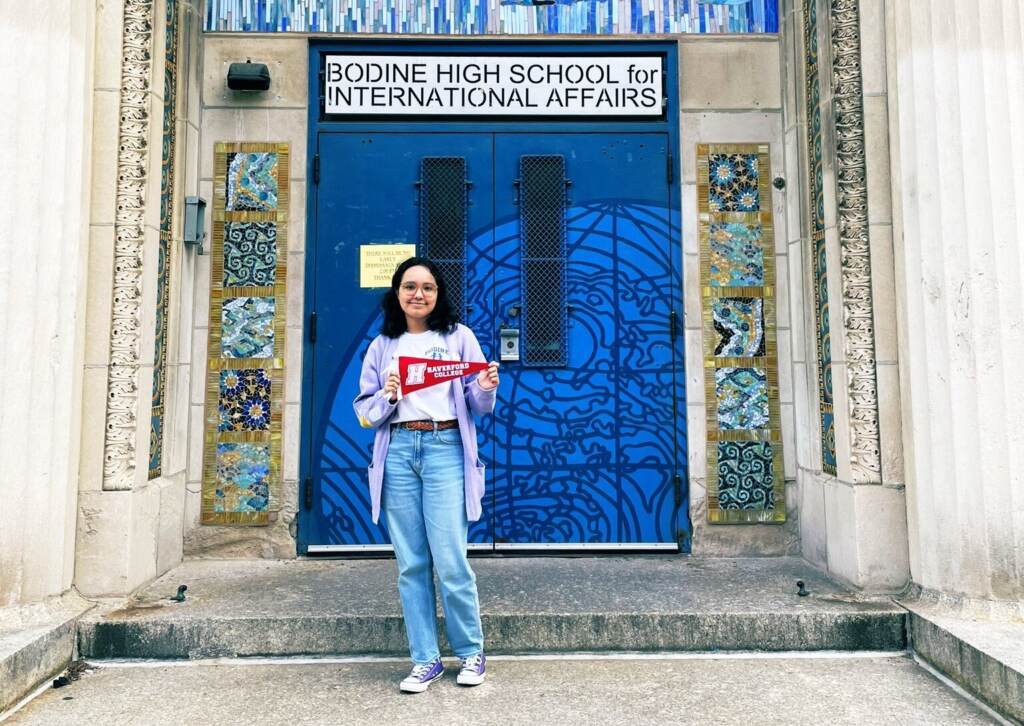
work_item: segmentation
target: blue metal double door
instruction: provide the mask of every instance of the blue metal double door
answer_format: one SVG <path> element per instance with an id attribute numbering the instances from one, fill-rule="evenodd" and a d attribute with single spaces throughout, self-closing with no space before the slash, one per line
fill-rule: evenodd
<path id="1" fill-rule="evenodd" d="M 379 253 L 377 245 L 410 244 L 439 263 L 462 320 L 474 331 L 488 359 L 503 359 L 496 412 L 478 421 L 480 462 L 488 468 L 482 520 L 470 524 L 472 550 L 600 549 L 689 550 L 679 228 L 670 169 L 668 136 L 660 133 L 401 133 L 321 133 L 318 138 L 319 174 L 307 267 L 307 308 L 315 315 L 316 339 L 305 347 L 304 508 L 300 508 L 300 547 L 308 553 L 375 550 L 388 544 L 386 528 L 371 522 L 366 469 L 372 447 L 372 432 L 360 428 L 352 411 L 363 354 L 381 326 L 380 288 L 360 287 L 360 255 Z"/>

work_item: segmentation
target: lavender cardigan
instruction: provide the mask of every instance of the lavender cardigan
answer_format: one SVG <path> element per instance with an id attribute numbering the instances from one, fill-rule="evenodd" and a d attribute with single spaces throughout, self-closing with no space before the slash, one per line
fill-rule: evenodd
<path id="1" fill-rule="evenodd" d="M 387 372 L 399 340 L 380 335 L 372 341 L 363 361 L 360 379 L 360 392 L 353 404 L 361 426 L 376 429 L 372 462 L 368 469 L 373 522 L 377 523 L 379 518 L 385 461 L 390 441 L 390 421 L 397 409 L 397 403 L 391 404 L 383 392 Z M 454 380 L 451 388 L 464 451 L 465 503 L 467 516 L 470 521 L 478 521 L 481 515 L 481 502 L 484 491 L 484 466 L 478 460 L 476 430 L 471 411 L 482 415 L 493 411 L 496 399 L 496 391 L 479 387 L 475 375 L 467 385 L 462 378 Z M 458 360 L 468 362 L 485 361 L 481 348 L 472 331 L 460 323 L 453 332 L 444 336 L 448 351 Z"/>

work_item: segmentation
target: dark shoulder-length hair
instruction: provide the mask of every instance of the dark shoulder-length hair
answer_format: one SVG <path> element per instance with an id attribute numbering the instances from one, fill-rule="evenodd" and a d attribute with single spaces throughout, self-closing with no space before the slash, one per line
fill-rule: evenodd
<path id="1" fill-rule="evenodd" d="M 448 334 L 454 330 L 459 321 L 458 314 L 453 308 L 449 299 L 445 282 L 440 270 L 433 261 L 422 257 L 412 257 L 399 264 L 391 280 L 391 286 L 383 296 L 381 304 L 384 314 L 384 319 L 381 331 L 386 337 L 395 338 L 406 332 L 407 328 L 406 318 L 398 299 L 398 292 L 404 273 L 410 268 L 416 266 L 426 267 L 437 283 L 437 293 L 435 305 L 426 322 L 429 330 Z"/>

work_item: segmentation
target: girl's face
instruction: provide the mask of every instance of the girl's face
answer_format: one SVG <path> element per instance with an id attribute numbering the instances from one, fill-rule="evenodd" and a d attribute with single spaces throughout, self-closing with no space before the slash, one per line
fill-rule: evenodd
<path id="1" fill-rule="evenodd" d="M 437 299 L 437 283 L 434 277 L 426 267 L 417 265 L 407 269 L 404 273 L 397 292 L 399 303 L 408 320 L 413 321 L 425 321 L 434 309 Z"/>

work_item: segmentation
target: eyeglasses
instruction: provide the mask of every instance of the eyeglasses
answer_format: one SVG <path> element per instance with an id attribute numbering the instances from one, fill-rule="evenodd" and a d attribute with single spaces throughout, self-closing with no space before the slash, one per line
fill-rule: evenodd
<path id="1" fill-rule="evenodd" d="M 402 293 L 411 296 L 415 295 L 417 289 L 421 290 L 424 295 L 429 297 L 437 294 L 438 289 L 436 285 L 429 283 L 422 285 L 421 287 L 416 285 L 415 283 L 408 282 L 400 285 L 400 289 Z"/>

